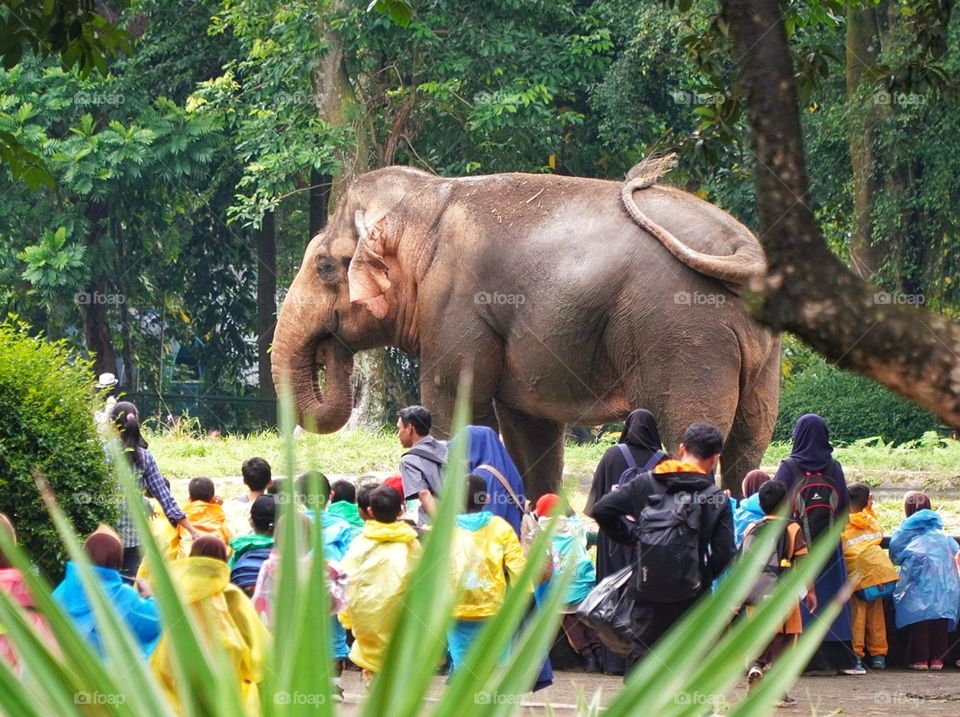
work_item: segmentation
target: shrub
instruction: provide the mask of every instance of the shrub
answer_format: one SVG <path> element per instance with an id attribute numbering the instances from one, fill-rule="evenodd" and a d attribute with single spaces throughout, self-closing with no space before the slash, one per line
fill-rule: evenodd
<path id="1" fill-rule="evenodd" d="M 852 442 L 860 439 L 879 436 L 887 443 L 899 444 L 919 438 L 926 432 L 936 428 L 937 420 L 933 414 L 906 400 L 867 378 L 838 369 L 820 359 L 809 363 L 799 372 L 785 379 L 781 394 L 779 412 L 773 440 L 789 440 L 795 420 L 805 413 L 817 413 L 823 417 L 830 429 L 831 440 L 838 442 Z"/>
<path id="2" fill-rule="evenodd" d="M 102 448 L 93 421 L 94 407 L 90 363 L 72 355 L 64 341 L 52 343 L 29 335 L 27 326 L 9 321 L 0 324 L 0 510 L 8 515 L 14 523 L 20 540 L 44 572 L 53 579 L 60 575 L 65 552 L 40 498 L 33 475 L 36 471 L 44 476 L 80 534 L 94 530 L 98 522 L 114 522 L 119 489 L 108 476 Z"/>

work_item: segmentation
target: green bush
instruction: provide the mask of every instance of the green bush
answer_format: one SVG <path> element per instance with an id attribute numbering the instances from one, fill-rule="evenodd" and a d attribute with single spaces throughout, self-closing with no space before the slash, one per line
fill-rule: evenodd
<path id="1" fill-rule="evenodd" d="M 94 409 L 90 363 L 74 356 L 63 341 L 53 343 L 29 335 L 27 326 L 9 321 L 0 324 L 0 510 L 10 517 L 16 528 L 18 537 L 43 571 L 53 579 L 61 574 L 65 553 L 36 487 L 34 472 L 43 475 L 80 534 L 91 531 L 101 522 L 114 522 L 120 493 L 114 481 L 108 478 L 103 452 L 93 421 Z"/>
<path id="2" fill-rule="evenodd" d="M 920 438 L 925 432 L 936 428 L 937 420 L 933 414 L 906 400 L 867 378 L 841 370 L 819 359 L 809 363 L 799 372 L 785 377 L 780 399 L 779 413 L 774 433 L 774 440 L 789 440 L 795 420 L 805 413 L 817 413 L 823 417 L 829 427 L 832 441 L 846 443 L 866 438 L 879 436 L 887 443 L 898 444 Z"/>

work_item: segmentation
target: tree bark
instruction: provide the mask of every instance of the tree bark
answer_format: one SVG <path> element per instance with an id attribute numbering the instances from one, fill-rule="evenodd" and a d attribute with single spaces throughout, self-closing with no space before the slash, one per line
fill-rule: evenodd
<path id="1" fill-rule="evenodd" d="M 329 205 L 332 177 L 312 169 L 310 177 L 309 204 L 309 230 L 311 239 L 325 227 L 329 217 Z"/>
<path id="2" fill-rule="evenodd" d="M 85 341 L 88 351 L 94 354 L 94 374 L 116 373 L 116 354 L 113 344 L 108 314 L 109 300 L 106 274 L 101 270 L 88 285 L 82 296 L 81 310 Z M 108 216 L 108 206 L 102 202 L 96 201 L 88 204 L 85 210 L 85 217 L 90 223 L 90 233 L 85 240 L 89 249 L 95 247 L 106 233 L 103 223 Z"/>
<path id="3" fill-rule="evenodd" d="M 768 256 L 768 275 L 754 284 L 747 300 L 758 321 L 776 330 L 790 330 L 820 353 L 840 366 L 870 377 L 937 414 L 950 425 L 960 428 L 960 327 L 941 316 L 898 301 L 898 297 L 880 292 L 849 270 L 827 248 L 808 203 L 808 184 L 794 74 L 779 4 L 776 0 L 722 0 L 722 12 L 729 28 L 752 132 L 751 145 L 755 155 L 760 239 Z"/>
<path id="4" fill-rule="evenodd" d="M 277 289 L 276 264 L 276 235 L 275 216 L 273 212 L 268 212 L 264 215 L 257 238 L 257 335 L 259 386 L 258 393 L 260 398 L 271 399 L 276 397 L 272 374 L 270 349 L 273 339 L 277 316 L 276 293 Z"/>

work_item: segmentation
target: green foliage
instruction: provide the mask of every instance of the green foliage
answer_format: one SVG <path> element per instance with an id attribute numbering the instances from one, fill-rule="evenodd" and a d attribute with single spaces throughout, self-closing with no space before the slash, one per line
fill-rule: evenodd
<path id="1" fill-rule="evenodd" d="M 36 488 L 34 476 L 41 475 L 61 497 L 65 511 L 80 531 L 91 531 L 99 522 L 110 522 L 116 518 L 118 487 L 108 478 L 104 454 L 93 423 L 93 400 L 89 365 L 69 352 L 64 342 L 50 342 L 30 336 L 25 325 L 8 320 L 0 325 L 0 512 L 6 513 L 16 525 L 19 538 L 45 573 L 54 577 L 61 570 L 64 554 Z"/>
<path id="2" fill-rule="evenodd" d="M 931 413 L 900 397 L 884 387 L 864 377 L 846 372 L 818 359 L 785 382 L 781 394 L 780 407 L 773 440 L 789 440 L 796 419 L 806 413 L 817 413 L 823 417 L 830 429 L 831 440 L 835 442 L 850 442 L 879 435 L 884 441 L 896 444 L 914 440 L 936 427 L 937 421 Z"/>

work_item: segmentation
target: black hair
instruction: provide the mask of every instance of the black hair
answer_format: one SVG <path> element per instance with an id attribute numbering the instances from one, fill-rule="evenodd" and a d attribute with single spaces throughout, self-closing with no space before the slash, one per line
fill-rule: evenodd
<path id="1" fill-rule="evenodd" d="M 323 509 L 327 504 L 330 494 L 330 483 L 328 478 L 320 471 L 313 470 L 302 474 L 297 478 L 295 485 L 295 491 L 298 499 L 302 502 L 309 508 L 318 508 Z M 312 494 L 311 479 L 312 475 L 316 477 L 318 487 L 320 492 L 316 495 Z"/>
<path id="2" fill-rule="evenodd" d="M 213 480 L 207 477 L 197 477 L 190 480 L 188 485 L 189 499 L 192 501 L 202 501 L 209 502 L 215 497 L 215 486 Z"/>
<path id="3" fill-rule="evenodd" d="M 487 482 L 484 478 L 476 474 L 472 473 L 467 476 L 466 512 L 471 513 L 480 512 L 488 501 Z"/>
<path id="4" fill-rule="evenodd" d="M 279 495 L 282 489 L 284 478 L 280 477 L 282 478 L 272 479 L 265 489 L 265 493 L 269 495 Z"/>
<path id="5" fill-rule="evenodd" d="M 770 515 L 776 512 L 779 507 L 786 497 L 787 493 L 787 489 L 785 484 L 779 481 L 771 480 L 761 485 L 758 494 L 758 498 L 759 504 L 765 515 Z"/>
<path id="6" fill-rule="evenodd" d="M 126 401 L 119 401 L 110 409 L 109 418 L 117 430 L 124 453 L 128 456 L 133 466 L 139 470 L 143 465 L 142 450 L 149 446 L 142 436 L 139 421 L 139 413 L 137 408 L 133 403 Z"/>
<path id="7" fill-rule="evenodd" d="M 859 512 L 865 509 L 870 499 L 870 487 L 864 483 L 860 482 L 856 482 L 848 485 L 848 493 L 850 508 L 850 512 Z"/>
<path id="8" fill-rule="evenodd" d="M 723 436 L 715 426 L 707 423 L 694 423 L 685 430 L 681 441 L 688 452 L 697 458 L 704 460 L 714 457 L 721 452 L 723 445 Z"/>
<path id="9" fill-rule="evenodd" d="M 429 434 L 432 426 L 432 417 L 429 411 L 425 407 L 418 405 L 402 408 L 399 412 L 399 417 L 402 423 L 407 426 L 411 426 L 418 435 L 425 436 Z"/>
<path id="10" fill-rule="evenodd" d="M 359 487 L 356 491 L 356 502 L 359 510 L 368 510 L 370 507 L 370 495 L 381 485 L 374 483 L 368 483 Z"/>
<path id="11" fill-rule="evenodd" d="M 338 480 L 331 485 L 330 492 L 330 499 L 331 503 L 340 502 L 357 503 L 357 491 L 355 486 L 350 481 L 344 480 Z"/>
<path id="12" fill-rule="evenodd" d="M 272 477 L 271 467 L 265 459 L 258 457 L 253 457 L 246 460 L 242 465 L 241 471 L 244 483 L 251 491 L 262 492 L 267 488 L 271 481 Z"/>
<path id="13" fill-rule="evenodd" d="M 252 504 L 250 511 L 251 524 L 255 533 L 266 535 L 272 535 L 274 531 L 276 516 L 276 498 L 272 495 L 261 495 L 256 498 Z"/>
<path id="14" fill-rule="evenodd" d="M 401 512 L 403 505 L 402 497 L 397 491 L 392 488 L 385 486 L 379 486 L 370 494 L 369 498 L 370 510 L 375 520 L 384 523 L 391 523 L 397 520 Z"/>

